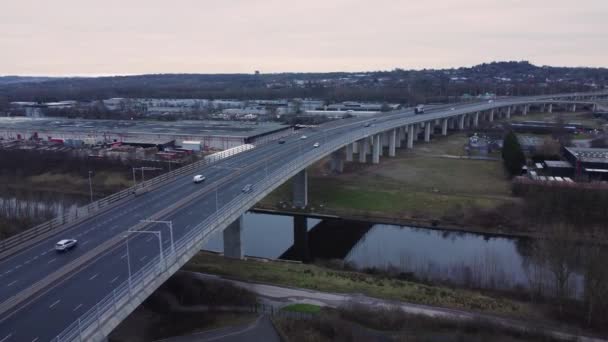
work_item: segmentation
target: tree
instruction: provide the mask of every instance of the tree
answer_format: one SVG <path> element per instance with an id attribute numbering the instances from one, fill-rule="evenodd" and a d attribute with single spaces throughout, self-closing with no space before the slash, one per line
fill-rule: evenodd
<path id="1" fill-rule="evenodd" d="M 503 141 L 502 156 L 504 164 L 509 174 L 513 176 L 521 173 L 521 168 L 526 164 L 526 158 L 523 152 L 520 144 L 515 133 L 511 131 L 505 137 Z"/>

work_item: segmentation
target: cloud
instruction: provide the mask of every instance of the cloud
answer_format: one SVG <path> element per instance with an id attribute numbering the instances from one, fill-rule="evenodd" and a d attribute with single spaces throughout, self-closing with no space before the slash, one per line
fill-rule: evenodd
<path id="1" fill-rule="evenodd" d="M 468 65 L 495 60 L 529 60 L 539 64 L 605 66 L 608 47 L 601 42 L 608 34 L 604 18 L 608 16 L 608 1 L 602 0 L 453 0 L 224 0 L 220 1 L 198 0 L 89 0 L 70 0 L 39 1 L 31 0 L 3 0 L 0 9 L 0 74 L 124 74 L 170 72 L 251 72 L 258 69 L 264 72 L 295 71 L 371 70 L 400 68 L 446 67 Z"/>

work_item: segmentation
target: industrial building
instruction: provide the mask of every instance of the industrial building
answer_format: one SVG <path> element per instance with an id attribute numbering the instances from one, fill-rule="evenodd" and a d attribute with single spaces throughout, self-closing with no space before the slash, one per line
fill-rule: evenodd
<path id="1" fill-rule="evenodd" d="M 253 123 L 226 121 L 178 121 L 172 122 L 125 120 L 93 120 L 50 118 L 0 117 L 0 139 L 8 140 L 15 139 L 29 139 L 33 137 L 45 140 L 64 141 L 69 139 L 80 140 L 89 145 L 104 143 L 127 142 L 138 145 L 158 144 L 167 145 L 173 141 L 176 146 L 181 146 L 183 141 L 200 141 L 203 150 L 223 150 L 249 143 L 254 143 L 286 135 L 292 133 L 292 127 L 276 123 Z"/>
<path id="2" fill-rule="evenodd" d="M 596 180 L 608 181 L 608 149 L 604 148 L 590 148 L 568 147 L 564 147 L 564 157 L 574 166 L 575 176 L 577 179 Z"/>

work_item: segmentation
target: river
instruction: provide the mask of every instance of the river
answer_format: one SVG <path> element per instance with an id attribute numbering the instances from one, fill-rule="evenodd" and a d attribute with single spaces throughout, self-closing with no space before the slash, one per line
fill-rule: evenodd
<path id="1" fill-rule="evenodd" d="M 528 290 L 532 287 L 543 287 L 547 292 L 552 284 L 552 276 L 547 262 L 539 256 L 537 242 L 528 238 L 516 238 L 383 224 L 341 220 L 324 220 L 307 218 L 309 254 L 316 259 L 340 259 L 358 269 L 374 268 L 407 277 L 436 282 L 438 281 L 479 288 Z M 268 258 L 282 258 L 294 243 L 293 227 L 295 219 L 290 216 L 248 213 L 244 215 L 242 242 L 245 255 Z M 571 296 L 578 297 L 582 292 L 583 277 L 576 270 L 571 273 L 568 289 Z M 217 234 L 204 246 L 205 250 L 221 252 L 223 244 L 222 234 Z M 572 270 L 577 265 L 568 265 Z"/>

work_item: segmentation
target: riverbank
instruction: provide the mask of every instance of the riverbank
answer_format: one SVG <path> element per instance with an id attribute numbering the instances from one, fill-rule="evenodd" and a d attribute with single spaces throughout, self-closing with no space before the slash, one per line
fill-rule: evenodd
<path id="1" fill-rule="evenodd" d="M 218 279 L 213 276 L 198 273 L 208 273 L 218 275 L 235 285 L 257 293 L 260 297 L 277 305 L 287 306 L 296 303 L 304 303 L 338 308 L 359 303 L 369 308 L 378 307 L 400 307 L 405 313 L 478 320 L 493 319 L 501 325 L 523 327 L 532 331 L 538 331 L 532 327 L 544 328 L 539 330 L 569 332 L 579 334 L 580 330 L 574 327 L 569 327 L 551 318 L 540 305 L 478 293 L 472 291 L 425 285 L 379 275 L 373 275 L 357 272 L 336 270 L 315 265 L 279 262 L 258 259 L 254 260 L 235 260 L 208 253 L 199 253 L 183 268 L 204 279 Z"/>

